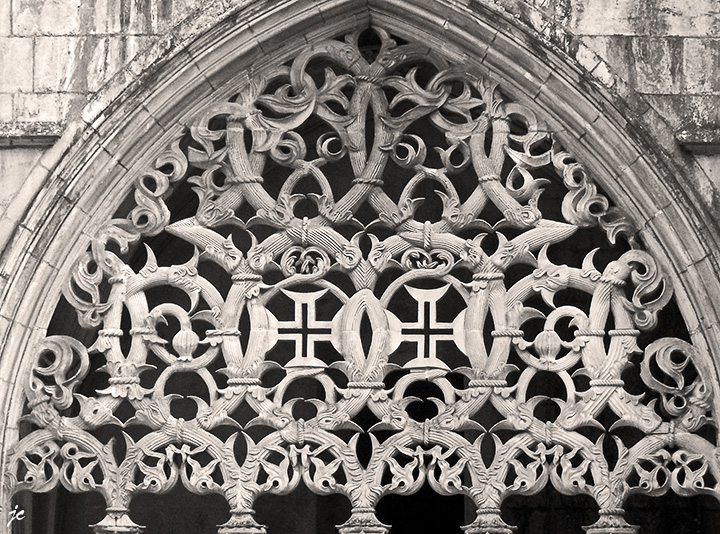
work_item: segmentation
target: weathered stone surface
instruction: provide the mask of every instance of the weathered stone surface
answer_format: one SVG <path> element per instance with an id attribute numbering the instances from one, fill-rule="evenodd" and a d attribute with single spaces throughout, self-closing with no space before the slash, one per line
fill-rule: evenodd
<path id="1" fill-rule="evenodd" d="M 584 35 L 582 44 L 572 52 L 573 57 L 607 87 L 612 87 L 620 77 L 641 93 L 666 95 L 684 92 L 709 94 L 719 90 L 713 77 L 713 43 L 702 39 L 691 39 L 686 42 L 664 36 L 714 34 L 709 0 L 693 2 L 693 10 L 677 1 L 663 0 L 652 2 L 553 2 L 542 0 L 502 0 L 501 4 L 506 12 L 553 41 L 564 42 L 563 27 Z M 76 0 L 18 0 L 12 3 L 12 13 L 0 18 L 0 34 L 12 18 L 14 34 L 38 36 L 34 53 L 43 59 L 35 63 L 34 85 L 31 89 L 22 74 L 14 78 L 15 89 L 5 88 L 0 91 L 75 92 L 96 92 L 140 51 L 158 41 L 156 37 L 169 30 L 188 13 L 196 13 L 191 20 L 199 20 L 203 14 L 222 12 L 223 8 L 214 4 L 212 9 L 202 8 L 203 0 L 144 0 L 80 2 Z M 145 65 L 152 64 L 168 47 L 156 47 L 132 73 L 138 76 Z M 239 2 L 241 9 L 256 9 L 254 2 Z M 10 0 L 3 0 L 0 11 L 10 9 Z M 48 36 L 64 36 L 54 41 Z"/>
<path id="2" fill-rule="evenodd" d="M 716 213 L 720 208 L 720 158 L 717 157 L 717 150 L 714 155 L 706 154 L 694 154 L 695 162 L 693 166 L 693 184 L 695 189 L 705 205 L 710 206 Z"/>
<path id="3" fill-rule="evenodd" d="M 151 2 L 140 0 L 130 0 L 126 5 L 123 14 L 124 21 L 126 21 L 126 31 L 130 34 L 147 34 L 153 32 L 153 24 L 157 19 L 157 11 L 153 9 L 155 2 Z"/>
<path id="4" fill-rule="evenodd" d="M 615 74 L 627 81 L 638 91 L 645 94 L 676 94 L 682 92 L 683 54 L 682 50 L 683 40 L 679 38 L 667 38 L 616 36 L 583 36 L 582 41 L 609 64 Z"/>
<path id="5" fill-rule="evenodd" d="M 6 36 L 10 34 L 11 26 L 11 7 L 10 0 L 0 0 L 0 36 Z"/>
<path id="6" fill-rule="evenodd" d="M 56 122 L 51 121 L 49 122 L 37 121 L 25 122 L 15 120 L 8 122 L 0 122 L 0 146 L 13 146 L 42 145 L 47 147 L 48 143 L 38 142 L 39 139 L 55 138 L 56 141 L 63 132 L 63 128 Z"/>
<path id="7" fill-rule="evenodd" d="M 191 0 L 130 0 L 125 3 L 121 14 L 123 26 L 123 30 L 129 34 L 155 34 L 164 32 L 168 30 L 190 12 L 193 8 L 197 8 L 198 3 Z"/>
<path id="8" fill-rule="evenodd" d="M 12 120 L 12 95 L 8 94 L 0 94 L 0 121 L 8 122 Z"/>
<path id="9" fill-rule="evenodd" d="M 597 66 L 600 61 L 602 61 L 602 58 L 584 43 L 580 43 L 574 58 L 589 72 L 592 72 Z"/>
<path id="10" fill-rule="evenodd" d="M 90 92 L 97 92 L 114 74 L 120 70 L 125 62 L 123 43 L 123 38 L 118 36 L 111 37 L 92 38 L 92 42 L 88 46 L 86 59 L 87 87 Z"/>
<path id="11" fill-rule="evenodd" d="M 631 0 L 627 1 L 609 0 L 572 0 L 569 4 L 569 29 L 577 34 L 596 35 L 636 35 L 659 36 L 694 36 L 703 37 L 711 35 L 720 35 L 720 19 L 718 15 L 717 0 L 702 0 L 684 1 L 674 0 Z"/>
<path id="12" fill-rule="evenodd" d="M 128 51 L 128 56 L 133 56 L 127 65 L 127 68 L 131 74 L 137 77 L 142 76 L 143 72 L 154 63 L 157 59 L 170 54 L 173 42 L 173 36 L 130 36 L 127 38 L 128 46 L 133 49 Z"/>
<path id="13" fill-rule="evenodd" d="M 618 85 L 618 79 L 611 71 L 607 62 L 603 60 L 599 62 L 595 68 L 590 72 L 594 77 L 604 85 L 609 88 L 611 88 Z"/>
<path id="14" fill-rule="evenodd" d="M 675 94 L 680 92 L 682 85 L 682 40 L 677 38 L 633 38 L 631 46 L 634 62 L 634 72 L 636 89 L 642 93 L 651 94 Z"/>
<path id="15" fill-rule="evenodd" d="M 713 127 L 687 127 L 677 131 L 676 138 L 682 147 L 696 154 L 705 154 L 720 153 L 720 129 Z"/>
<path id="16" fill-rule="evenodd" d="M 35 48 L 34 52 L 36 60 L 34 72 L 34 90 L 38 92 L 81 91 L 86 90 L 84 62 L 84 51 L 87 38 L 69 37 L 37 37 L 35 41 Z"/>
<path id="17" fill-rule="evenodd" d="M 7 37 L 9 38 L 0 38 L 0 92 L 28 91 L 32 91 L 33 47 L 32 39 Z"/>
<path id="18" fill-rule="evenodd" d="M 604 36 L 582 36 L 582 42 L 595 52 L 608 63 L 613 73 L 629 83 L 635 88 L 634 64 L 632 46 L 632 38 L 624 36 Z"/>
<path id="19" fill-rule="evenodd" d="M 125 2 L 114 0 L 95 0 L 92 2 L 81 2 L 80 9 L 80 15 L 81 25 L 83 29 L 87 28 L 87 33 L 106 34 L 118 33 L 122 31 L 122 10 Z"/>
<path id="20" fill-rule="evenodd" d="M 672 126 L 677 129 L 692 127 L 709 127 L 716 128 L 720 123 L 720 95 L 698 95 L 680 94 L 678 95 L 648 95 L 647 99 L 651 104 L 665 119 Z"/>
<path id="21" fill-rule="evenodd" d="M 685 89 L 688 93 L 699 94 L 720 94 L 720 39 L 686 39 L 684 43 L 684 52 L 683 56 L 685 76 Z"/>
<path id="22" fill-rule="evenodd" d="M 70 103 L 70 99 L 69 95 L 58 93 L 48 93 L 46 94 L 17 94 L 14 98 L 14 119 L 20 121 L 32 121 L 45 122 L 60 121 L 66 116 Z"/>
<path id="23" fill-rule="evenodd" d="M 81 1 L 77 0 L 15 0 L 12 4 L 12 34 L 29 36 L 36 35 L 60 35 L 77 34 L 81 31 L 80 12 Z"/>
<path id="24" fill-rule="evenodd" d="M 0 218 L 2 218 L 9 204 L 13 201 L 31 168 L 44 151 L 42 148 L 36 148 L 25 147 L 21 148 L 0 148 L 0 187 L 2 187 L 3 193 L 0 202 Z"/>
<path id="25" fill-rule="evenodd" d="M 702 193 L 705 193 L 705 199 L 708 204 L 720 209 L 720 201 L 718 193 L 720 190 L 720 158 L 711 155 L 695 154 L 696 166 L 696 173 L 700 172 L 707 177 L 714 187 L 710 188 L 703 188 Z"/>
<path id="26" fill-rule="evenodd" d="M 144 36 L 117 36 L 104 37 L 94 36 L 70 37 L 39 37 L 35 39 L 35 55 L 37 59 L 34 74 L 34 91 L 39 92 L 96 92 L 139 52 L 146 47 L 152 38 Z"/>

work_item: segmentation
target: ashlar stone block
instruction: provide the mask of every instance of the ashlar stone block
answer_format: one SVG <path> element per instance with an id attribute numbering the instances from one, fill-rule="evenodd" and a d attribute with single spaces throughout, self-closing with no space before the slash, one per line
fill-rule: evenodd
<path id="1" fill-rule="evenodd" d="M 121 69 L 126 60 L 123 45 L 123 39 L 117 35 L 112 37 L 94 38 L 87 50 L 87 62 L 86 66 L 87 80 L 87 89 L 92 92 L 96 92 L 117 72 Z"/>
<path id="2" fill-rule="evenodd" d="M 38 92 L 51 92 L 75 90 L 85 90 L 84 46 L 87 39 L 72 37 L 37 37 L 35 41 L 35 51 L 34 90 Z"/>
<path id="3" fill-rule="evenodd" d="M 81 1 L 77 0 L 15 0 L 12 4 L 12 26 L 13 34 L 26 36 L 43 35 L 60 35 L 79 34 L 81 29 L 80 12 Z"/>
<path id="4" fill-rule="evenodd" d="M 8 38 L 0 38 L 0 92 L 32 91 L 33 51 L 33 44 L 32 39 L 7 37 Z"/>
<path id="5" fill-rule="evenodd" d="M 81 2 L 80 13 L 81 26 L 83 29 L 87 28 L 87 33 L 96 34 L 106 34 L 119 33 L 122 29 L 122 24 L 121 22 L 123 2 L 116 0 L 95 0 L 92 2 Z"/>
<path id="6" fill-rule="evenodd" d="M 587 1 L 571 2 L 568 10 L 569 28 L 573 33 L 581 35 L 693 36 L 702 37 L 720 35 L 717 0 L 695 0 L 689 1 L 667 0 L 595 0 Z"/>
<path id="7" fill-rule="evenodd" d="M 11 31 L 11 5 L 10 0 L 0 0 L 0 36 L 5 36 L 10 35 Z"/>
<path id="8" fill-rule="evenodd" d="M 0 94 L 0 122 L 8 122 L 12 121 L 12 95 L 8 94 Z"/>
<path id="9" fill-rule="evenodd" d="M 686 39 L 684 43 L 684 52 L 683 56 L 685 77 L 685 90 L 692 94 L 720 94 L 720 39 Z"/>
<path id="10" fill-rule="evenodd" d="M 631 67 L 635 74 L 635 81 L 636 89 L 642 93 L 661 94 L 678 94 L 682 88 L 682 40 L 677 38 L 633 38 L 632 43 L 632 50 Z"/>
<path id="11" fill-rule="evenodd" d="M 43 149 L 34 147 L 15 147 L 13 148 L 0 148 L 0 215 L 4 215 L 10 203 L 15 197 L 20 189 L 29 171 L 42 153 Z"/>
<path id="12" fill-rule="evenodd" d="M 44 94 L 18 94 L 14 96 L 14 119 L 20 121 L 40 122 L 56 122 L 61 121 L 67 116 L 67 112 L 69 108 L 70 98 L 68 94 L 54 93 L 46 93 Z"/>

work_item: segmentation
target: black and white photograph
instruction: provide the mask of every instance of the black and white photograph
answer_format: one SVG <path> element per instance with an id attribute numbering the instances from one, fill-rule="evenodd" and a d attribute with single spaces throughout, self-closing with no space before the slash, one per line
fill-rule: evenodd
<path id="1" fill-rule="evenodd" d="M 0 0 L 0 534 L 720 534 L 720 0 Z"/>

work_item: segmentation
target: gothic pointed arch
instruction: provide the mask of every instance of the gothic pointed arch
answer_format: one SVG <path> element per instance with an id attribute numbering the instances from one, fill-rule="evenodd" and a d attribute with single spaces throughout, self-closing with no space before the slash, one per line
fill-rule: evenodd
<path id="1" fill-rule="evenodd" d="M 630 494 L 718 494 L 716 331 L 710 295 L 716 294 L 717 276 L 702 270 L 714 253 L 704 228 L 639 141 L 633 139 L 607 95 L 581 84 L 562 58 L 530 44 L 497 14 L 446 5 L 446 18 L 406 2 L 362 6 L 328 1 L 315 11 L 289 5 L 228 19 L 198 39 L 143 86 L 132 88 L 64 158 L 32 207 L 5 258 L 15 269 L 6 289 L 6 340 L 0 362 L 3 391 L 3 508 L 18 491 L 43 492 L 57 486 L 102 495 L 106 513 L 94 527 L 96 533 L 140 532 L 128 511 L 135 496 L 166 492 L 180 485 L 197 494 L 220 494 L 232 511 L 219 533 L 262 533 L 252 511 L 260 495 L 289 493 L 302 484 L 319 494 L 342 494 L 352 505 L 342 534 L 389 531 L 374 513 L 381 497 L 429 488 L 442 495 L 465 495 L 477 510 L 467 532 L 511 533 L 499 512 L 504 499 L 553 487 L 560 492 L 591 496 L 600 513 L 589 533 L 637 532 L 623 517 L 623 505 Z M 663 309 L 679 306 L 685 324 L 664 321 Z M 97 437 L 112 426 L 123 441 Z"/>

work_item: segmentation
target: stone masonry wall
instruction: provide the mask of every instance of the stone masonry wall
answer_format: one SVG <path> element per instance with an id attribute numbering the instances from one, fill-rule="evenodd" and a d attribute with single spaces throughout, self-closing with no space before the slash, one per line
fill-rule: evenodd
<path id="1" fill-rule="evenodd" d="M 178 23 L 188 17 L 209 16 L 205 9 L 210 5 L 218 12 L 244 2 L 193 0 L 0 0 L 0 203 L 0 218 L 11 203 L 36 159 L 56 141 L 70 118 L 81 116 L 83 109 L 111 78 L 121 76 L 131 60 L 142 52 L 142 60 L 133 62 L 128 76 L 135 76 L 161 56 Z M 620 80 L 643 96 L 648 108 L 644 113 L 646 122 L 665 122 L 680 139 L 659 139 L 660 144 L 686 149 L 681 164 L 690 169 L 690 187 L 697 188 L 710 207 L 714 207 L 720 191 L 720 158 L 717 153 L 720 121 L 720 0 L 496 0 L 492 3 L 551 40 L 565 40 L 576 59 L 592 76 L 611 87 Z M 457 0 L 472 4 L 479 0 Z"/>
<path id="2" fill-rule="evenodd" d="M 708 188 L 708 183 L 714 185 L 715 191 L 700 191 L 701 195 L 713 208 L 717 207 L 717 192 L 720 185 L 720 158 L 717 154 L 718 129 L 720 125 L 720 0 L 645 0 L 635 1 L 613 0 L 593 0 L 589 1 L 573 1 L 567 23 L 568 29 L 608 63 L 614 72 L 642 95 L 659 118 L 667 122 L 685 148 L 692 149 L 695 142 L 699 143 L 698 150 L 686 158 L 696 188 Z"/>

